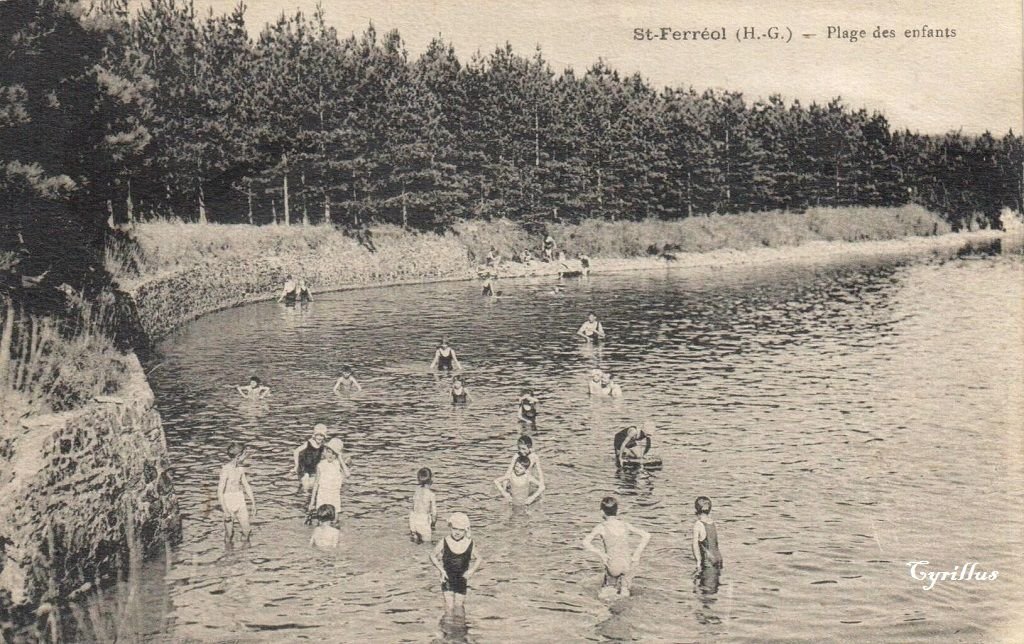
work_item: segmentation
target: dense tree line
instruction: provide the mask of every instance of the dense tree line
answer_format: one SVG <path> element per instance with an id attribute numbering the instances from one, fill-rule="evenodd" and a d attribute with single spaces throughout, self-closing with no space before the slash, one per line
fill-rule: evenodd
<path id="1" fill-rule="evenodd" d="M 0 33 L 5 63 L 0 70 L 0 156 L 5 240 L 19 239 L 22 275 L 95 268 L 107 218 L 123 221 L 154 214 L 202 221 L 270 223 L 331 222 L 352 227 L 379 220 L 422 228 L 441 228 L 457 218 L 505 217 L 531 225 L 584 218 L 631 219 L 830 206 L 922 204 L 946 215 L 957 228 L 976 214 L 991 221 L 1004 205 L 1021 211 L 1024 192 L 1022 137 L 1011 132 L 1003 136 L 927 135 L 893 130 L 883 115 L 848 108 L 838 98 L 825 105 L 788 102 L 778 95 L 750 104 L 740 93 L 676 87 L 657 89 L 638 75 L 623 76 L 600 61 L 584 72 L 554 72 L 539 51 L 523 56 L 508 46 L 461 61 L 449 44 L 435 39 L 421 56 L 410 59 L 397 32 L 379 35 L 371 25 L 360 36 L 340 37 L 322 14 L 283 16 L 252 38 L 246 28 L 244 5 L 225 15 L 197 16 L 188 0 L 150 0 L 136 12 L 123 0 L 98 0 L 90 9 L 69 0 L 8 0 L 0 4 Z M 80 262 L 56 262 L 68 244 L 81 246 Z M 25 235 L 38 235 L 42 250 L 27 253 Z"/>
<path id="2" fill-rule="evenodd" d="M 328 221 L 356 225 L 373 219 L 423 227 L 443 226 L 454 218 L 502 216 L 526 222 L 589 217 L 629 219 L 824 206 L 921 204 L 946 214 L 957 225 L 976 212 L 991 220 L 1002 206 L 1022 208 L 1022 138 L 1016 135 L 932 136 L 893 131 L 883 115 L 846 108 L 839 98 L 825 105 L 788 103 L 778 96 L 750 104 L 739 93 L 685 88 L 655 89 L 639 75 L 623 77 L 599 61 L 584 73 L 554 73 L 539 52 L 523 57 L 507 46 L 461 63 L 451 46 L 437 39 L 413 61 L 396 31 L 380 36 L 371 26 L 361 35 L 341 39 L 322 14 L 283 16 L 250 40 L 242 5 L 227 15 L 197 19 L 190 5 L 174 0 L 154 0 L 124 24 L 123 47 L 111 52 L 110 65 L 120 76 L 138 79 L 149 104 L 141 119 L 151 138 L 149 146 L 122 168 L 118 218 L 149 212 L 218 221 Z"/>

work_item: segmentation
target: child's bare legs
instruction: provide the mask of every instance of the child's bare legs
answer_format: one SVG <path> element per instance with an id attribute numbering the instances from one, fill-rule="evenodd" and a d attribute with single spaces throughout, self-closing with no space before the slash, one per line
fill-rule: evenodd
<path id="1" fill-rule="evenodd" d="M 223 523 L 224 527 L 224 536 L 225 542 L 228 547 L 232 546 L 234 531 L 234 516 L 228 513 L 224 513 Z"/>
<path id="2" fill-rule="evenodd" d="M 446 613 L 451 614 L 455 613 L 455 608 L 456 594 L 452 592 L 447 591 L 443 591 L 443 595 L 445 606 Z"/>
<path id="3" fill-rule="evenodd" d="M 236 515 L 239 522 L 240 532 L 242 536 L 247 543 L 250 541 L 252 528 L 250 522 L 247 508 L 244 503 Z"/>

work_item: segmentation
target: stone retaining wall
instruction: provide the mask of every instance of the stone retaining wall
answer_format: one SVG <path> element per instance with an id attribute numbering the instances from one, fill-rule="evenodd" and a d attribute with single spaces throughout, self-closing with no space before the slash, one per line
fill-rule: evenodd
<path id="1" fill-rule="evenodd" d="M 104 396 L 72 412 L 22 419 L 20 427 L 8 428 L 0 445 L 0 612 L 5 615 L 64 597 L 84 585 L 109 580 L 127 567 L 130 555 L 147 555 L 181 539 L 181 521 L 172 481 L 160 416 L 154 407 L 154 397 L 136 356 L 124 357 L 131 380 L 116 396 Z"/>

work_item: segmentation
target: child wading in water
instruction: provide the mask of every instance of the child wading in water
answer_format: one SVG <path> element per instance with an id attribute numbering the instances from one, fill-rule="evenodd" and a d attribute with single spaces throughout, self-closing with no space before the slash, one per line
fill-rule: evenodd
<path id="1" fill-rule="evenodd" d="M 537 409 L 538 400 L 533 390 L 526 388 L 522 388 L 519 400 L 518 418 L 520 422 L 527 423 L 536 428 Z"/>
<path id="2" fill-rule="evenodd" d="M 325 504 L 317 507 L 316 516 L 318 523 L 311 536 L 310 545 L 320 548 L 334 548 L 337 546 L 340 532 L 333 524 L 336 518 L 335 510 L 333 506 Z"/>
<path id="3" fill-rule="evenodd" d="M 450 534 L 442 539 L 437 545 L 430 556 L 430 560 L 440 572 L 444 600 L 447 613 L 464 613 L 464 603 L 468 588 L 468 580 L 476 571 L 482 563 L 482 559 L 479 555 L 469 534 L 470 520 L 464 513 L 456 512 L 449 517 Z"/>
<path id="4" fill-rule="evenodd" d="M 532 462 L 528 456 L 520 456 L 514 461 L 512 471 L 494 481 L 495 485 L 506 499 L 514 505 L 523 506 L 529 505 L 543 493 L 545 486 L 541 481 L 528 473 Z M 531 484 L 537 487 L 531 495 Z"/>
<path id="5" fill-rule="evenodd" d="M 533 442 L 531 437 L 527 435 L 521 435 L 517 441 L 517 455 L 510 463 L 505 473 L 505 477 L 512 477 L 515 465 L 520 457 L 525 457 L 529 459 L 530 463 L 527 471 L 536 471 L 536 478 L 539 486 L 544 487 L 544 477 L 537 454 L 533 452 Z"/>
<path id="6" fill-rule="evenodd" d="M 599 556 L 606 568 L 600 596 L 605 597 L 612 596 L 617 592 L 620 596 L 629 597 L 629 587 L 641 554 L 652 536 L 646 531 L 635 527 L 617 517 L 618 505 L 616 498 L 609 496 L 602 499 L 600 507 L 605 520 L 593 529 L 583 542 L 583 548 Z M 630 555 L 629 533 L 640 535 L 640 542 Z M 593 540 L 599 537 L 603 543 L 603 550 L 593 545 Z"/>
<path id="7" fill-rule="evenodd" d="M 343 441 L 338 438 L 332 438 L 327 444 L 322 458 L 318 464 L 312 490 L 309 506 L 310 513 L 324 505 L 332 506 L 335 513 L 335 521 L 340 510 L 341 488 L 346 477 L 350 476 L 350 472 L 342 459 Z"/>
<path id="8" fill-rule="evenodd" d="M 245 498 L 247 494 L 252 504 L 252 517 L 256 516 L 256 505 L 253 493 L 242 466 L 247 455 L 246 449 L 241 443 L 233 442 L 227 447 L 227 455 L 231 460 L 222 467 L 218 488 L 218 499 L 224 513 L 224 532 L 225 540 L 229 546 L 233 542 L 234 528 L 234 521 L 238 521 L 241 533 L 245 541 L 249 542 L 251 535 L 251 528 Z"/>
<path id="9" fill-rule="evenodd" d="M 708 497 L 700 496 L 695 501 L 694 506 L 697 517 L 693 525 L 693 533 L 692 550 L 696 563 L 697 568 L 695 574 L 702 590 L 708 593 L 713 593 L 717 591 L 719 574 L 723 566 L 723 560 L 718 546 L 717 529 L 714 521 L 710 516 L 712 505 L 711 501 Z"/>
<path id="10" fill-rule="evenodd" d="M 432 528 L 436 520 L 436 496 L 431 489 L 432 481 L 432 471 L 428 468 L 421 468 L 417 473 L 417 478 L 419 485 L 413 496 L 413 509 L 409 517 L 410 539 L 417 544 L 430 541 L 432 536 Z"/>
<path id="11" fill-rule="evenodd" d="M 354 376 L 352 368 L 346 364 L 342 369 L 342 374 L 337 380 L 333 388 L 333 392 L 337 393 L 343 388 L 348 391 L 354 392 L 358 392 L 362 390 L 360 385 Z"/>
<path id="12" fill-rule="evenodd" d="M 452 380 L 452 386 L 450 390 L 451 400 L 453 405 L 460 404 L 466 404 L 469 400 L 469 395 L 468 391 L 464 386 L 464 380 L 459 376 L 454 376 Z"/>
<path id="13" fill-rule="evenodd" d="M 255 400 L 265 398 L 270 392 L 270 388 L 261 384 L 259 377 L 253 376 L 249 380 L 249 384 L 242 386 L 236 386 L 236 390 L 244 397 L 248 399 Z"/>

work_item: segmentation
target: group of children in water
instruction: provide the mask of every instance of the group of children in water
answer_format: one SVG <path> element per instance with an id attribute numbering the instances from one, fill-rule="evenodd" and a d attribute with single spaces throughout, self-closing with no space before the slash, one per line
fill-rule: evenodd
<path id="1" fill-rule="evenodd" d="M 299 479 L 300 490 L 309 494 L 307 522 L 317 521 L 309 542 L 317 548 L 335 548 L 339 540 L 338 520 L 343 482 L 351 475 L 340 438 L 327 439 L 327 425 L 316 424 L 311 437 L 293 451 L 293 472 Z M 601 597 L 628 596 L 631 578 L 652 534 L 619 518 L 618 499 L 609 495 L 599 502 L 603 520 L 583 539 L 582 546 L 599 557 L 605 568 Z M 448 517 L 449 534 L 436 543 L 429 559 L 439 572 L 446 610 L 458 612 L 463 608 L 469 581 L 483 561 L 471 537 L 469 516 L 457 511 Z M 245 541 L 251 537 L 251 525 L 245 497 L 249 497 L 255 517 L 256 503 L 243 467 L 248 452 L 242 444 L 232 443 L 226 452 L 230 460 L 223 465 L 217 495 L 224 514 L 224 535 L 227 543 L 232 544 L 236 522 Z M 525 506 L 535 502 L 546 490 L 544 475 L 530 436 L 523 434 L 517 440 L 517 452 L 504 474 L 493 481 L 500 494 L 515 506 Z M 694 503 L 696 519 L 692 527 L 692 550 L 703 589 L 711 576 L 715 589 L 722 564 L 715 523 L 711 518 L 711 499 L 701 495 Z M 410 539 L 416 543 L 431 542 L 437 518 L 437 498 L 432 490 L 433 472 L 427 467 L 419 468 L 408 521 Z M 646 424 L 642 427 L 632 426 L 618 432 L 613 440 L 616 463 L 643 463 L 651 447 L 652 426 Z M 431 360 L 430 370 L 452 372 L 462 370 L 455 351 L 444 337 Z M 621 396 L 621 390 L 610 374 L 594 368 L 587 388 L 591 395 Z M 518 420 L 535 428 L 539 401 L 533 389 L 523 388 L 518 403 Z M 591 343 L 605 338 L 605 330 L 593 312 L 576 333 Z M 247 385 L 236 387 L 241 395 L 251 399 L 264 399 L 270 392 L 254 375 Z M 469 394 L 460 375 L 453 374 L 450 393 L 452 404 L 468 403 Z M 345 366 L 333 389 L 362 390 L 350 367 Z M 639 542 L 631 549 L 630 536 L 639 537 Z"/>

